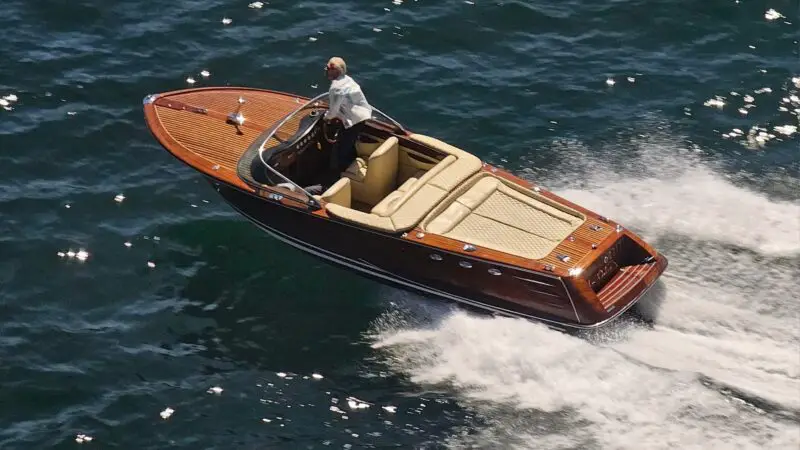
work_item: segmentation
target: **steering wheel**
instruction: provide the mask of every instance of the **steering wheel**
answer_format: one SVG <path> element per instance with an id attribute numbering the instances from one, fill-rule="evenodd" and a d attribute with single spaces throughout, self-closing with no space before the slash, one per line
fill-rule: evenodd
<path id="1" fill-rule="evenodd" d="M 326 140 L 329 144 L 333 144 L 337 142 L 342 129 L 341 122 L 338 121 L 338 119 L 334 119 L 337 121 L 337 125 L 335 125 L 335 132 L 331 138 L 329 135 L 329 129 L 332 125 L 332 121 L 323 121 L 323 135 Z"/>

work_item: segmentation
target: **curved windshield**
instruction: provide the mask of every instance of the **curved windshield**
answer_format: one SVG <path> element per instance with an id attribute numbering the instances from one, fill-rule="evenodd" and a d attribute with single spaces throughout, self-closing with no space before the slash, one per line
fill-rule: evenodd
<path id="1" fill-rule="evenodd" d="M 265 133 L 258 144 L 258 157 L 266 169 L 280 179 L 307 194 L 310 203 L 319 206 L 318 202 L 299 185 L 268 163 L 280 150 L 292 144 L 294 139 L 303 137 L 305 128 L 310 123 L 308 119 L 312 118 L 315 122 L 319 115 L 327 111 L 329 95 L 327 91 L 299 105 L 297 109 L 288 114 Z M 378 109 L 373 107 L 372 119 L 393 128 L 403 134 L 407 133 L 403 126 L 398 122 Z"/>
<path id="2" fill-rule="evenodd" d="M 326 111 L 328 108 L 328 101 L 329 95 L 327 91 L 307 101 L 286 116 L 271 129 L 266 135 L 260 145 L 259 150 L 260 155 L 268 147 L 267 145 L 274 137 L 276 140 L 270 147 L 281 142 L 281 135 L 286 136 L 291 136 L 297 130 L 297 126 L 300 118 L 304 116 L 303 112 L 309 110 L 317 110 Z M 377 108 L 373 106 L 372 120 L 376 121 L 395 128 L 402 133 L 406 133 L 405 129 L 400 123 Z"/>
<path id="3" fill-rule="evenodd" d="M 287 115 L 269 130 L 262 139 L 262 141 L 259 145 L 259 154 L 262 161 L 266 166 L 267 164 L 263 157 L 264 151 L 283 142 L 287 136 L 293 135 L 298 130 L 300 119 L 305 115 L 301 112 L 308 111 L 326 111 L 328 107 L 327 103 L 328 93 L 323 93 L 309 100 Z"/>
<path id="4" fill-rule="evenodd" d="M 265 153 L 274 148 L 281 145 L 288 138 L 295 135 L 301 127 L 302 119 L 309 115 L 309 113 L 304 114 L 305 111 L 309 111 L 313 115 L 318 112 L 328 111 L 328 100 L 329 96 L 328 92 L 324 92 L 300 105 L 297 109 L 288 114 L 270 129 L 264 136 L 258 146 L 258 155 L 261 162 L 266 167 L 288 183 L 296 184 L 285 176 L 272 168 L 267 162 L 265 158 Z M 376 121 L 397 129 L 401 133 L 407 133 L 401 124 L 382 111 L 372 106 L 372 119 Z"/>
<path id="5" fill-rule="evenodd" d="M 398 122 L 394 119 L 373 106 L 373 110 L 372 119 L 395 128 L 400 132 L 404 134 L 407 132 L 403 126 Z"/>

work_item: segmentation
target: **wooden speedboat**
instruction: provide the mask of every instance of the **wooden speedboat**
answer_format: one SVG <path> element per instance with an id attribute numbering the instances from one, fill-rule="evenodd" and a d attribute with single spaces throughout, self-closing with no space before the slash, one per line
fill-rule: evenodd
<path id="1" fill-rule="evenodd" d="M 183 90 L 147 96 L 144 100 L 144 112 L 148 126 L 158 141 L 178 159 L 203 174 L 233 208 L 275 238 L 320 258 L 390 284 L 497 313 L 534 319 L 559 328 L 594 328 L 607 323 L 631 307 L 653 285 L 667 266 L 667 259 L 631 231 L 614 222 L 485 162 L 468 152 L 434 138 L 411 132 L 377 108 L 356 144 L 359 156 L 321 195 L 311 195 L 306 188 L 319 182 L 327 172 L 336 130 L 328 130 L 322 118 L 327 105 L 326 93 L 311 99 L 282 92 L 245 88 L 218 87 Z"/>

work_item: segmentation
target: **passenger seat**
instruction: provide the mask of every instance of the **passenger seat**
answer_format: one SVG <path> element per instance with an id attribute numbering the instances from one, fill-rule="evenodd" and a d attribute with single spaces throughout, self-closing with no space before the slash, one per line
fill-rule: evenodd
<path id="1" fill-rule="evenodd" d="M 395 189 L 398 165 L 399 141 L 396 137 L 391 136 L 372 152 L 366 161 L 359 156 L 340 176 L 351 179 L 352 196 L 353 200 L 361 202 L 371 206 L 378 203 L 391 192 Z"/>

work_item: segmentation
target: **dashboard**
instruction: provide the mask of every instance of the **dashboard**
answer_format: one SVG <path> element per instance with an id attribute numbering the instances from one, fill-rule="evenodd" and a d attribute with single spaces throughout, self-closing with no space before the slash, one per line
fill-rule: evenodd
<path id="1" fill-rule="evenodd" d="M 323 137 L 323 114 L 318 110 L 312 110 L 300 119 L 297 131 L 277 145 L 269 148 L 264 152 L 264 161 L 284 176 L 301 185 L 313 184 L 311 180 L 316 179 L 321 170 L 325 169 L 330 156 L 330 146 Z M 265 167 L 265 175 L 274 184 L 285 182 Z"/>

